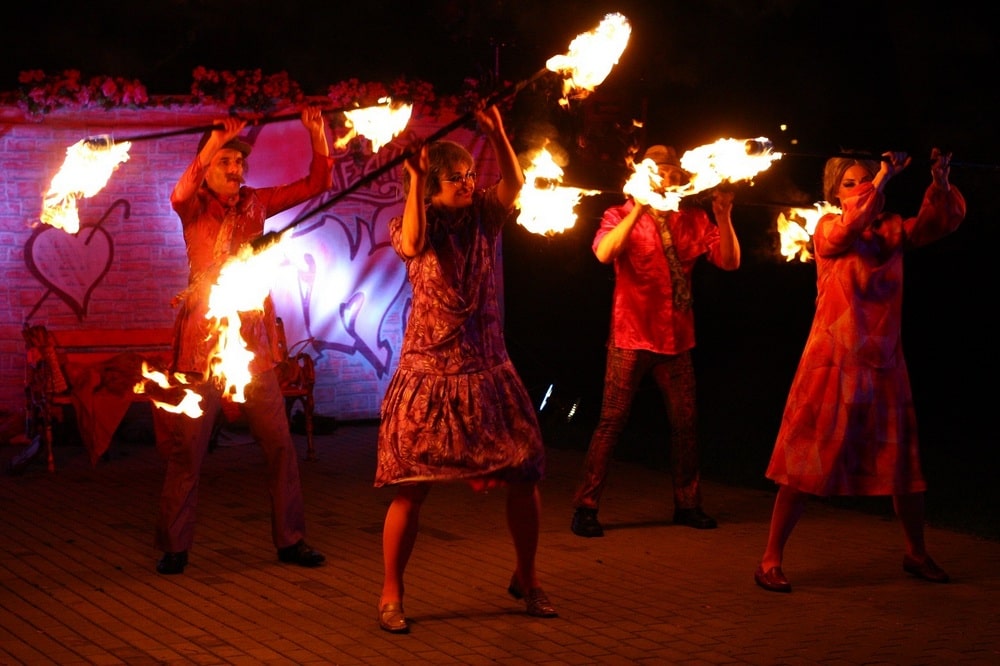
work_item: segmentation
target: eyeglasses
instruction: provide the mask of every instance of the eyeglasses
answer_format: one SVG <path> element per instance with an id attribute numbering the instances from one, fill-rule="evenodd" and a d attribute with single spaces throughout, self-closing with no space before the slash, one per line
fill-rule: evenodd
<path id="1" fill-rule="evenodd" d="M 474 184 L 477 178 L 477 173 L 474 171 L 469 171 L 464 174 L 456 174 L 442 180 L 457 186 L 465 183 L 466 180 L 471 180 Z"/>

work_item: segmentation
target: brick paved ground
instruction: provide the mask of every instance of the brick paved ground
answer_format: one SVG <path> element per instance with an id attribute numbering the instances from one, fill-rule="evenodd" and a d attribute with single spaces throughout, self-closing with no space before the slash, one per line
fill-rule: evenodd
<path id="1" fill-rule="evenodd" d="M 406 607 L 413 629 L 406 637 L 383 633 L 374 620 L 381 578 L 380 529 L 391 491 L 372 488 L 376 428 L 370 424 L 345 424 L 319 439 L 320 461 L 301 463 L 311 542 L 328 556 L 327 566 L 312 570 L 278 564 L 271 544 L 261 456 L 256 445 L 225 446 L 211 453 L 203 469 L 198 534 L 185 575 L 157 576 L 151 530 L 164 466 L 151 445 L 116 444 L 109 458 L 92 469 L 80 447 L 58 447 L 56 473 L 34 464 L 22 476 L 0 476 L 0 663 L 7 664 L 605 664 L 1000 664 L 1000 543 L 931 525 L 927 536 L 934 556 L 954 577 L 952 585 L 932 585 L 902 573 L 901 531 L 888 511 L 878 514 L 813 501 L 789 546 L 784 567 L 796 590 L 790 595 L 769 594 L 753 585 L 752 574 L 764 542 L 773 493 L 706 481 L 706 509 L 720 520 L 719 530 L 699 531 L 670 525 L 669 481 L 662 472 L 624 461 L 615 465 L 600 515 L 608 530 L 605 539 L 581 539 L 569 532 L 570 498 L 584 456 L 580 450 L 550 449 L 539 566 L 545 588 L 562 615 L 549 621 L 531 618 L 505 592 L 514 556 L 503 522 L 503 493 L 474 494 L 465 486 L 436 488 L 424 508 L 420 537 L 408 571 Z M 3 462 L 17 451 L 3 446 Z"/>

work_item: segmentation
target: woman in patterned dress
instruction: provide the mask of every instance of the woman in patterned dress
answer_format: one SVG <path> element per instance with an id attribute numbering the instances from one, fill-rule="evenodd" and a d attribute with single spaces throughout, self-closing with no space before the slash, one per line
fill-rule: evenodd
<path id="1" fill-rule="evenodd" d="M 406 199 L 403 214 L 390 222 L 391 244 L 405 263 L 413 294 L 398 366 L 382 402 L 375 487 L 394 485 L 398 491 L 386 514 L 383 532 L 384 581 L 378 606 L 379 627 L 395 634 L 410 630 L 403 609 L 403 574 L 416 540 L 420 508 L 434 483 L 464 481 L 478 491 L 501 486 L 507 487 L 506 513 L 517 561 L 508 589 L 511 595 L 526 602 L 528 614 L 551 618 L 557 614 L 540 586 L 535 566 L 540 520 L 540 498 L 537 485 L 544 475 L 545 456 L 538 421 L 530 398 L 506 351 L 495 271 L 499 237 L 503 225 L 516 217 L 515 203 L 525 180 L 495 105 L 475 115 L 496 156 L 502 180 L 491 186 L 477 191 L 473 159 L 465 148 L 448 140 L 425 145 L 405 162 Z"/>
<path id="2" fill-rule="evenodd" d="M 907 154 L 887 151 L 879 162 L 840 156 L 829 159 L 824 172 L 824 196 L 843 211 L 839 214 L 827 214 L 820 220 L 813 235 L 817 275 L 817 294 L 814 320 L 792 385 L 766 476 L 779 484 L 767 544 L 754 578 L 759 587 L 776 592 L 791 592 L 791 586 L 781 569 L 785 544 L 804 510 L 807 497 L 840 495 L 891 496 L 906 539 L 903 571 L 932 582 L 947 582 L 950 578 L 927 554 L 924 536 L 924 492 L 927 486 L 921 471 L 915 413 L 907 369 L 900 340 L 904 250 L 925 245 L 956 230 L 966 214 L 964 197 L 948 180 L 951 155 L 932 150 L 931 181 L 917 215 L 908 219 L 883 210 L 885 184 L 911 163 Z"/>

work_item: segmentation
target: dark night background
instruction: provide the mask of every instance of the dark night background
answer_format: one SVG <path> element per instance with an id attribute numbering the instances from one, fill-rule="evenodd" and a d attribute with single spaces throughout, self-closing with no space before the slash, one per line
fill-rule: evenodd
<path id="1" fill-rule="evenodd" d="M 508 131 L 520 151 L 544 134 L 567 153 L 566 184 L 608 191 L 582 200 L 575 229 L 547 239 L 514 227 L 505 238 L 508 345 L 530 389 L 538 398 L 553 384 L 552 402 L 542 414 L 548 445 L 585 448 L 599 405 L 612 272 L 593 257 L 589 244 L 603 209 L 621 200 L 623 150 L 630 144 L 670 143 L 681 152 L 723 138 L 769 137 L 785 156 L 752 184 L 739 184 L 733 218 L 743 249 L 743 267 L 731 274 L 700 264 L 694 282 L 704 476 L 769 490 L 764 473 L 791 379 L 811 321 L 816 276 L 813 264 L 788 263 L 778 254 L 775 220 L 782 202 L 808 206 L 819 200 L 823 157 L 846 149 L 910 151 L 915 164 L 889 185 L 889 208 L 912 216 L 930 179 L 926 161 L 934 145 L 955 152 L 952 182 L 966 194 L 970 214 L 957 234 L 907 256 L 903 334 L 921 430 L 930 519 L 1000 539 L 998 470 L 993 309 L 997 284 L 994 275 L 1000 168 L 997 164 L 997 21 L 985 3 L 884 0 L 852 4 L 798 0 L 653 0 L 638 2 L 453 0 L 344 2 L 301 0 L 183 0 L 138 2 L 26 2 L 0 24 L 0 90 L 15 90 L 19 71 L 80 69 L 84 76 L 109 75 L 139 79 L 152 95 L 187 94 L 196 65 L 221 70 L 262 69 L 265 75 L 285 71 L 309 94 L 325 94 L 328 85 L 349 79 L 388 82 L 399 77 L 430 81 L 438 92 L 458 92 L 466 78 L 515 82 L 528 78 L 609 12 L 622 12 L 632 24 L 632 37 L 620 61 L 595 94 L 564 109 L 555 106 L 544 80 L 517 96 L 507 114 Z M 640 395 L 618 457 L 665 467 L 666 454 L 648 442 L 668 429 L 656 389 L 648 384 Z M 881 512 L 891 511 L 888 500 L 833 500 Z M 576 417 L 567 423 L 566 409 L 576 403 Z"/>

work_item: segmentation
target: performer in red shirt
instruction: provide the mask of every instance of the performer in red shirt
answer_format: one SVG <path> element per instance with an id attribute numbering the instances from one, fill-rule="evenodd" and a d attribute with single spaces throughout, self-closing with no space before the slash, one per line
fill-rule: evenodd
<path id="1" fill-rule="evenodd" d="M 912 159 L 903 152 L 885 152 L 881 161 L 841 156 L 829 159 L 824 170 L 824 196 L 843 211 L 839 214 L 827 214 L 820 220 L 813 235 L 817 275 L 817 293 L 815 317 L 790 392 L 766 476 L 779 484 L 766 548 L 753 578 L 766 591 L 791 592 L 791 586 L 781 569 L 785 544 L 802 514 L 808 495 L 891 495 L 903 529 L 906 546 L 902 569 L 911 574 L 933 582 L 947 582 L 950 578 L 927 554 L 924 537 L 924 492 L 927 487 L 921 470 L 914 406 L 900 336 L 903 287 L 903 250 L 925 245 L 954 231 L 964 218 L 966 207 L 961 193 L 948 182 L 950 155 L 932 150 L 931 181 L 917 215 L 904 220 L 900 215 L 883 211 L 885 184 L 909 165 Z"/>
<path id="2" fill-rule="evenodd" d="M 670 423 L 670 458 L 676 523 L 700 529 L 716 528 L 716 521 L 702 511 L 696 433 L 696 386 L 691 351 L 695 344 L 694 315 L 691 306 L 691 275 L 696 262 L 702 255 L 722 270 L 736 270 L 740 263 L 740 248 L 731 220 L 733 192 L 716 188 L 712 202 L 715 224 L 701 207 L 684 207 L 679 211 L 658 211 L 645 202 L 630 200 L 605 212 L 592 246 L 599 261 L 614 264 L 615 281 L 602 406 L 586 457 L 582 482 L 575 494 L 571 530 L 581 537 L 602 537 L 603 529 L 596 516 L 614 448 L 625 427 L 640 380 L 649 372 L 662 392 Z M 653 145 L 643 155 L 658 165 L 664 187 L 684 185 L 688 179 L 672 147 Z"/>
<path id="3" fill-rule="evenodd" d="M 172 417 L 169 440 L 161 444 L 168 459 L 156 530 L 156 545 L 165 553 L 156 566 L 159 574 L 182 574 L 193 542 L 200 469 L 223 401 L 219 381 L 211 376 L 210 358 L 219 336 L 207 316 L 210 292 L 224 263 L 243 246 L 263 234 L 266 219 L 332 188 L 332 164 L 327 141 L 325 119 L 319 109 L 307 108 L 300 117 L 309 134 L 313 153 L 307 177 L 290 184 L 257 189 L 242 185 L 251 146 L 238 137 L 246 122 L 231 117 L 222 122 L 225 128 L 205 133 L 197 154 L 171 193 L 171 203 L 181 220 L 189 261 L 189 284 L 178 298 L 180 308 L 176 323 L 173 370 L 203 380 L 193 387 L 202 397 L 203 416 L 195 419 L 182 415 Z M 241 313 L 241 335 L 254 356 L 244 409 L 251 431 L 263 449 L 267 460 L 272 511 L 272 537 L 280 561 L 310 567 L 322 564 L 324 556 L 306 544 L 304 510 L 296 453 L 275 368 L 279 358 L 275 313 L 268 297 L 262 311 Z"/>

